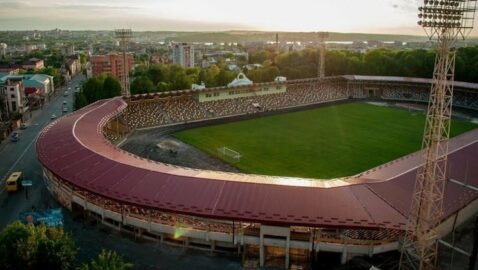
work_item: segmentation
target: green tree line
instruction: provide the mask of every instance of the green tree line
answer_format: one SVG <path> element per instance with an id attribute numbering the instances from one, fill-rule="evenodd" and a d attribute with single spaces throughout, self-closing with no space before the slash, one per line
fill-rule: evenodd
<path id="1" fill-rule="evenodd" d="M 326 52 L 325 63 L 327 76 L 348 75 L 400 76 L 430 78 L 432 77 L 436 54 L 433 50 L 418 49 L 414 50 L 375 49 L 364 53 L 339 50 L 330 50 Z M 255 82 L 262 82 L 269 81 L 276 73 L 291 79 L 309 78 L 317 76 L 318 62 L 318 55 L 316 49 L 306 49 L 301 51 L 285 52 L 278 55 L 270 50 L 264 50 L 253 53 L 250 58 L 250 63 L 259 63 L 263 64 L 263 68 L 250 71 L 246 74 Z M 457 49 L 456 58 L 455 80 L 478 83 L 478 47 L 465 47 Z"/>
<path id="2" fill-rule="evenodd" d="M 136 94 L 156 92 L 177 90 L 190 89 L 193 83 L 198 84 L 203 82 L 209 87 L 221 86 L 226 85 L 236 77 L 237 72 L 229 71 L 224 64 L 212 65 L 206 69 L 202 69 L 198 67 L 190 68 L 184 68 L 178 65 L 166 65 L 156 64 L 148 67 L 144 66 L 139 66 L 134 73 L 134 78 L 131 84 L 131 93 Z"/>
<path id="3" fill-rule="evenodd" d="M 60 228 L 48 228 L 42 225 L 38 226 L 28 225 L 23 224 L 18 221 L 8 226 L 0 232 L 0 268 L 7 270 L 38 270 L 42 269 L 57 270 L 126 270 L 132 268 L 131 264 L 124 261 L 122 257 L 114 252 L 110 251 L 103 251 L 95 258 L 91 262 L 83 263 L 77 261 L 77 249 L 73 240 L 70 235 L 66 233 Z"/>

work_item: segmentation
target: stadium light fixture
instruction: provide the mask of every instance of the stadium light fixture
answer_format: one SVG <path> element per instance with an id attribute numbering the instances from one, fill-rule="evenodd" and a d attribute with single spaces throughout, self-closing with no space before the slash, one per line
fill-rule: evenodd
<path id="1" fill-rule="evenodd" d="M 477 2 L 476 0 L 424 0 L 423 5 L 419 7 L 419 13 L 418 15 L 419 19 L 418 24 L 424 28 L 429 37 L 439 39 L 445 32 L 449 32 L 450 36 L 465 38 L 469 33 L 472 30 Z"/>
<path id="2" fill-rule="evenodd" d="M 455 45 L 459 38 L 465 39 L 472 29 L 476 10 L 477 0 L 424 0 L 423 5 L 419 7 L 418 24 L 423 27 L 430 40 L 436 40 L 436 47 L 437 51 L 428 107 L 422 146 L 423 152 L 423 166 L 418 169 L 405 235 L 401 248 L 400 269 L 426 270 L 436 269 L 438 252 L 438 242 L 439 236 L 435 228 L 440 224 L 443 213 L 443 200 L 447 175 L 448 142 L 450 135 L 450 128 L 452 115 L 453 87 L 456 53 Z"/>
<path id="3" fill-rule="evenodd" d="M 128 97 L 128 99 L 130 95 L 129 84 L 129 72 L 128 65 L 127 52 L 128 42 L 132 39 L 133 35 L 132 30 L 130 29 L 116 29 L 115 32 L 115 38 L 119 39 L 120 43 L 120 46 L 122 50 L 123 58 L 123 69 L 122 84 L 123 96 Z"/>

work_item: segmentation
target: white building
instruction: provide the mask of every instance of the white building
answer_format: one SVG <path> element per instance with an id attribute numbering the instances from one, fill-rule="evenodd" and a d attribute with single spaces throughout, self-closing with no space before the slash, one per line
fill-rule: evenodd
<path id="1" fill-rule="evenodd" d="M 174 44 L 173 47 L 173 64 L 177 64 L 182 66 L 186 68 L 189 68 L 194 67 L 195 63 L 194 50 L 194 46 L 191 44 L 182 43 L 180 44 Z"/>
<path id="2" fill-rule="evenodd" d="M 6 80 L 5 83 L 0 86 L 0 93 L 5 99 L 5 103 L 4 105 L 6 109 L 7 115 L 17 112 L 23 114 L 29 109 L 26 106 L 26 100 L 24 96 L 24 86 L 22 80 Z"/>

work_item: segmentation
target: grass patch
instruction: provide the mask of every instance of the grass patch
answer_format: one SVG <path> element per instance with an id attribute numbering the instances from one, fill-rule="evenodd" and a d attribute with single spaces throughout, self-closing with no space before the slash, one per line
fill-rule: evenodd
<path id="1" fill-rule="evenodd" d="M 240 162 L 232 164 L 244 172 L 269 175 L 276 175 L 327 179 L 353 175 L 416 151 L 420 149 L 425 120 L 425 115 L 420 112 L 412 112 L 396 108 L 376 106 L 365 103 L 350 103 L 284 114 L 182 131 L 175 134 L 177 138 L 217 157 L 217 148 L 225 146 L 239 152 L 242 156 Z M 454 136 L 476 128 L 475 124 L 459 120 L 453 120 L 451 135 Z"/>

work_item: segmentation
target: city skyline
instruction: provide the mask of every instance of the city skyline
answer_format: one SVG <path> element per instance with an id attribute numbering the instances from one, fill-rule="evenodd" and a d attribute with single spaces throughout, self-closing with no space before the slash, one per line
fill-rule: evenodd
<path id="1" fill-rule="evenodd" d="M 332 0 L 296 0 L 293 6 L 284 1 L 276 1 L 275 3 L 244 0 L 240 4 L 227 0 L 211 0 L 207 3 L 189 0 L 164 0 L 160 2 L 149 0 L 130 1 L 122 0 L 103 0 L 99 1 L 85 0 L 80 3 L 72 0 L 19 1 L 0 0 L 0 13 L 1 19 L 0 30 L 46 30 L 56 28 L 75 30 L 109 30 L 123 27 L 132 28 L 138 31 L 219 31 L 236 30 L 304 32 L 317 31 L 403 34 L 424 35 L 422 29 L 416 25 L 417 17 L 417 8 L 421 0 L 344 0 L 339 3 Z"/>

